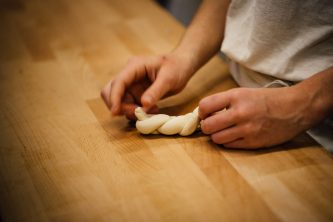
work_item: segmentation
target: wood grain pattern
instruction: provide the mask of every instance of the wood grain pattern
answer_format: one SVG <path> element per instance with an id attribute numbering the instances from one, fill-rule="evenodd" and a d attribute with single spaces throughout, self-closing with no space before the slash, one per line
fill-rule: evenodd
<path id="1" fill-rule="evenodd" d="M 172 49 L 180 39 L 184 29 L 177 21 L 155 3 L 147 0 L 79 0 L 75 1 L 59 0 L 0 0 L 0 177 L 1 221 L 333 221 L 333 161 L 330 154 L 304 135 L 288 143 L 266 150 L 250 151 L 228 150 L 214 144 L 205 136 L 199 133 L 187 138 L 154 135 L 142 136 L 123 117 L 111 117 L 99 96 L 100 88 L 120 70 L 130 56 L 137 55 L 150 55 L 166 52 Z M 229 89 L 236 86 L 228 73 L 227 66 L 216 56 L 199 71 L 180 95 L 161 102 L 164 111 L 173 114 L 186 113 L 196 106 L 200 98 L 213 93 Z"/>

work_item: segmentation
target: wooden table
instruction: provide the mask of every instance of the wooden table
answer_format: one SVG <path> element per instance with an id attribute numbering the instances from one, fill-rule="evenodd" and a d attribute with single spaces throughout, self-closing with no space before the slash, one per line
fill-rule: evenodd
<path id="1" fill-rule="evenodd" d="M 228 150 L 214 144 L 205 136 L 199 133 L 187 138 L 172 136 L 142 136 L 122 117 L 112 118 L 98 95 L 102 86 L 123 67 L 129 57 L 136 55 L 148 55 L 166 52 L 172 49 L 179 40 L 185 28 L 154 2 L 145 0 L 79 0 L 75 1 L 57 0 L 0 0 L 0 6 L 0 149 L 1 215 L 2 221 L 333 221 L 333 163 L 332 156 L 306 136 L 302 136 L 284 145 L 265 150 L 251 151 Z M 217 56 L 201 69 L 182 94 L 161 103 L 169 113 L 185 113 L 195 107 L 200 98 L 213 93 L 235 87 L 225 64 Z"/>

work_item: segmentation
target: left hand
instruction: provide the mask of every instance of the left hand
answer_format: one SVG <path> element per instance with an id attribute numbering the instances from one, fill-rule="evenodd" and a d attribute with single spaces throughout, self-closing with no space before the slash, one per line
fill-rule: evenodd
<path id="1" fill-rule="evenodd" d="M 293 85 L 292 87 L 276 88 L 261 88 L 257 89 L 245 88 L 236 88 L 228 91 L 215 94 L 202 99 L 199 104 L 199 113 L 201 120 L 201 128 L 204 133 L 210 135 L 214 143 L 221 144 L 230 148 L 256 148 L 267 147 L 285 142 L 291 139 L 300 133 L 311 127 L 314 123 L 307 117 L 307 111 L 311 104 L 311 99 L 307 98 L 306 93 L 298 91 Z M 226 107 L 227 111 L 221 111 Z"/>

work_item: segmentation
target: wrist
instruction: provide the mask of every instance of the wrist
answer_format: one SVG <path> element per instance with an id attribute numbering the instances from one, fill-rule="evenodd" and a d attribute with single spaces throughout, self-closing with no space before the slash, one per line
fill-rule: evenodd
<path id="1" fill-rule="evenodd" d="M 300 83 L 296 85 L 291 87 L 290 88 L 294 96 L 292 97 L 295 102 L 296 100 L 296 104 L 301 106 L 300 112 L 302 116 L 302 123 L 307 129 L 312 127 L 324 120 L 329 114 L 331 109 L 331 103 L 330 99 L 325 96 L 321 91 L 321 88 L 314 86 L 310 88 L 307 84 Z"/>
<path id="2" fill-rule="evenodd" d="M 188 53 L 184 50 L 177 48 L 176 49 L 172 51 L 169 55 L 171 57 L 175 60 L 176 60 L 179 65 L 181 68 L 181 72 L 184 78 L 184 79 L 189 80 L 200 67 L 197 61 L 197 57 L 190 53 Z"/>

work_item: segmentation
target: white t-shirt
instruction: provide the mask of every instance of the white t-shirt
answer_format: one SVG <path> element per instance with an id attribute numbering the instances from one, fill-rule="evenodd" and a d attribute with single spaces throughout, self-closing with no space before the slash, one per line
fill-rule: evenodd
<path id="1" fill-rule="evenodd" d="M 236 80 L 242 86 L 263 86 L 274 79 L 278 79 L 296 82 L 301 81 L 321 71 L 333 66 L 333 0 L 327 0 L 232 0 L 228 10 L 225 31 L 225 35 L 221 50 L 231 61 L 233 74 Z"/>
<path id="2" fill-rule="evenodd" d="M 236 81 L 240 86 L 249 87 L 267 87 L 286 86 L 303 80 L 317 73 L 333 66 L 333 0 L 232 0 L 228 10 L 226 23 L 224 40 L 221 47 L 221 51 L 226 55 L 230 66 L 230 71 Z M 328 118 L 322 123 L 307 132 L 326 148 L 333 153 L 333 118 Z"/>

